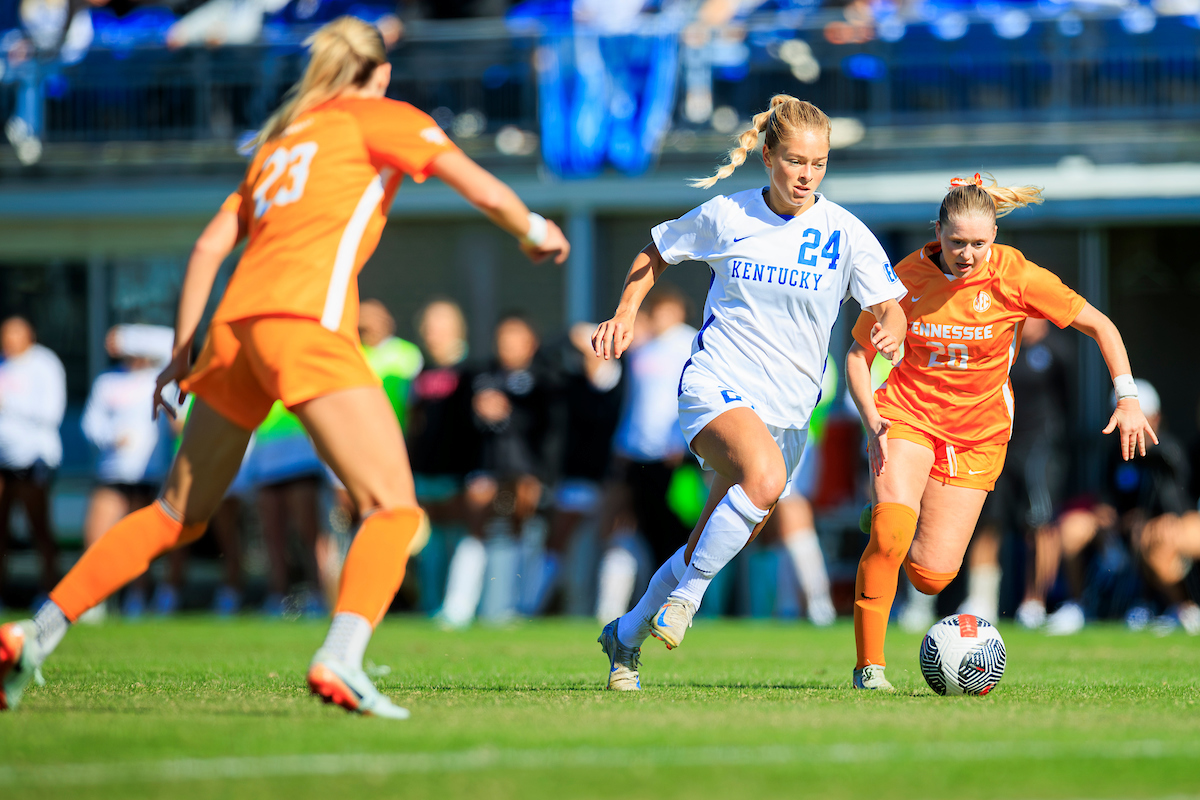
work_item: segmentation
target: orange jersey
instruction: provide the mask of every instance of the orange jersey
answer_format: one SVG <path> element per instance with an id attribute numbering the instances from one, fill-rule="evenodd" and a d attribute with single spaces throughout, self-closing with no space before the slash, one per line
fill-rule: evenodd
<path id="1" fill-rule="evenodd" d="M 1086 302 L 1054 274 L 1026 260 L 1016 248 L 993 243 L 986 264 L 959 280 L 942 272 L 933 259 L 941 247 L 934 241 L 895 265 L 895 272 L 910 292 L 900 303 L 909 321 L 902 359 L 874 396 L 883 418 L 903 421 L 951 443 L 966 445 L 1007 441 L 1012 430 L 1013 398 L 1008 375 L 1019 348 L 1021 327 L 1027 317 L 1044 318 L 1063 328 L 1072 323 Z M 852 331 L 856 340 L 871 352 L 870 333 L 876 319 L 864 311 Z"/>
<path id="2" fill-rule="evenodd" d="M 423 182 L 436 156 L 456 149 L 430 117 L 405 103 L 379 98 L 338 98 L 301 115 L 278 137 L 264 144 L 255 156 L 238 191 L 222 207 L 238 214 L 249 241 L 214 317 L 214 322 L 231 322 L 265 314 L 317 319 L 324 327 L 357 341 L 358 273 L 379 242 L 388 209 L 405 173 Z"/>

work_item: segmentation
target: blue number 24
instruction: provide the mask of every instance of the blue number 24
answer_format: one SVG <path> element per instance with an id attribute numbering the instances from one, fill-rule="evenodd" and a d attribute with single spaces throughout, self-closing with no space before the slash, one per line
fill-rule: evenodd
<path id="1" fill-rule="evenodd" d="M 813 267 L 817 266 L 817 256 L 815 252 L 821 245 L 821 234 L 819 230 L 810 228 L 804 231 L 803 236 L 804 240 L 800 248 L 798 263 L 805 266 Z M 829 259 L 828 269 L 836 269 L 840 256 L 841 230 L 834 230 L 825 245 L 820 251 L 820 256 Z"/>

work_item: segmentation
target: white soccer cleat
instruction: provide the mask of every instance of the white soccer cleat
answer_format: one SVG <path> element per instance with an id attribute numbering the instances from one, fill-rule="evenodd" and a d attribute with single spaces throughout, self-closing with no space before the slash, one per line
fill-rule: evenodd
<path id="1" fill-rule="evenodd" d="M 1045 628 L 1046 635 L 1057 636 L 1074 635 L 1084 628 L 1086 620 L 1082 609 L 1076 602 L 1068 601 L 1047 618 Z"/>
<path id="2" fill-rule="evenodd" d="M 691 627 L 697 606 L 689 601 L 671 597 L 651 620 L 650 629 L 652 636 L 664 642 L 668 650 L 680 646 L 686 634 L 687 629 Z"/>
<path id="3" fill-rule="evenodd" d="M 1023 601 L 1016 611 L 1016 617 L 1018 624 L 1027 629 L 1038 629 L 1046 622 L 1047 615 L 1044 603 L 1036 599 L 1028 599 Z"/>
<path id="4" fill-rule="evenodd" d="M 619 618 L 612 621 L 605 626 L 598 640 L 610 661 L 610 669 L 606 689 L 617 691 L 636 691 L 641 689 L 639 673 L 640 663 L 640 647 L 630 647 L 623 644 L 618 637 Z"/>
<path id="5" fill-rule="evenodd" d="M 31 619 L 0 625 L 0 710 L 14 710 L 19 706 L 24 692 L 31 682 L 42 683 L 39 669 L 42 658 L 38 650 L 36 638 L 36 627 Z"/>
<path id="6" fill-rule="evenodd" d="M 321 650 L 317 652 L 308 671 L 307 680 L 311 693 L 319 697 L 326 703 L 336 704 L 349 711 L 364 715 L 400 720 L 409 718 L 409 711 L 394 704 L 373 685 L 370 679 L 361 668 L 353 668 L 325 655 Z"/>
<path id="7" fill-rule="evenodd" d="M 853 672 L 853 688 L 861 690 L 894 691 L 894 686 L 885 678 L 885 667 L 869 664 L 860 669 L 856 668 Z"/>

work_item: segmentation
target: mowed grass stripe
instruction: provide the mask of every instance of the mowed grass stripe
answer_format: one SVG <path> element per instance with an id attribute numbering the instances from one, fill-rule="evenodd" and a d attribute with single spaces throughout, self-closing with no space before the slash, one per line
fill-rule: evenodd
<path id="1" fill-rule="evenodd" d="M 1194 742 L 1142 740 L 1093 742 L 991 742 L 916 744 L 864 744 L 844 743 L 814 746 L 771 745 L 754 747 L 574 748 L 521 749 L 477 748 L 454 752 L 392 755 L 326 754 L 165 760 L 118 763 L 69 764 L 32 767 L 0 767 L 0 785 L 25 786 L 94 786 L 103 784 L 186 782 L 230 779 L 421 773 L 460 773 L 494 769 L 537 770 L 597 767 L 614 764 L 632 767 L 757 766 L 945 760 L 981 762 L 1015 760 L 1053 761 L 1062 759 L 1145 760 L 1200 757 L 1200 745 Z"/>

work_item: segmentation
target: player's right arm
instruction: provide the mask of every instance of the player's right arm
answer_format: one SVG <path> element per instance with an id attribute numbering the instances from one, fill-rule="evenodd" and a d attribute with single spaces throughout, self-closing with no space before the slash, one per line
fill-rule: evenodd
<path id="1" fill-rule="evenodd" d="M 877 352 L 855 341 L 848 352 L 846 362 L 846 377 L 848 390 L 857 408 L 868 435 L 869 460 L 872 474 L 882 476 L 888 459 L 887 448 L 887 432 L 891 426 L 891 422 L 882 418 L 875 403 L 871 374 L 871 364 Z M 864 312 L 863 317 L 870 317 Z"/>
<path id="2" fill-rule="evenodd" d="M 439 178 L 485 215 L 495 224 L 518 239 L 524 252 L 535 264 L 552 255 L 556 264 L 562 264 L 569 255 L 570 246 L 559 227 L 553 222 L 531 214 L 525 204 L 512 189 L 456 148 L 439 154 L 430 162 L 429 173 Z M 540 228 L 545 225 L 544 230 L 534 230 L 534 226 Z"/>
<path id="3" fill-rule="evenodd" d="M 182 286 L 176 319 L 174 343 L 171 360 L 157 378 L 152 411 L 156 419 L 160 405 L 172 419 L 175 415 L 174 407 L 162 398 L 162 390 L 172 382 L 177 382 L 186 376 L 190 370 L 192 349 L 196 332 L 220 267 L 246 232 L 240 212 L 240 195 L 235 194 L 230 197 L 209 223 L 197 241 L 190 256 Z M 180 390 L 178 403 L 182 404 L 186 394 Z"/>
<path id="4" fill-rule="evenodd" d="M 662 257 L 656 245 L 652 241 L 635 258 L 627 276 L 621 298 L 613 317 L 600 324 L 592 336 L 592 344 L 597 356 L 605 359 L 620 358 L 632 341 L 634 333 L 634 320 L 642 302 L 661 274 L 669 265 Z"/>

